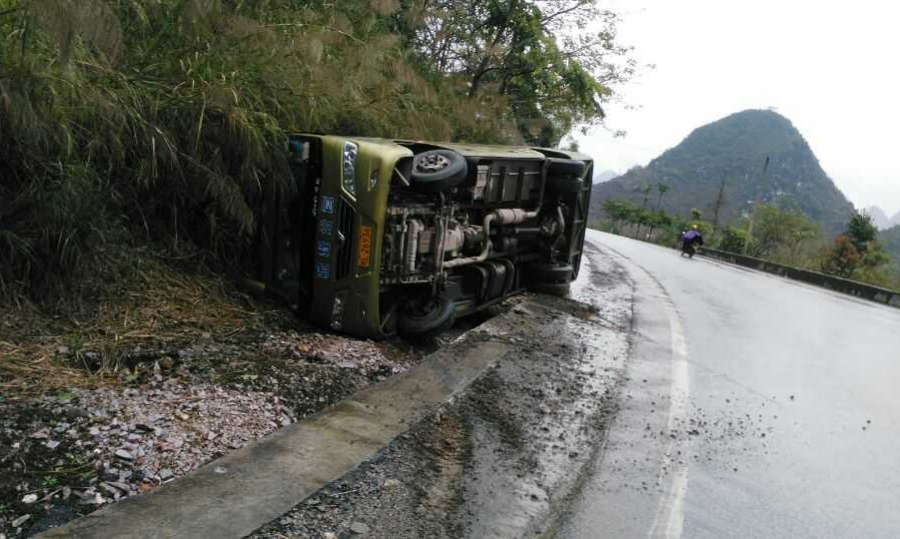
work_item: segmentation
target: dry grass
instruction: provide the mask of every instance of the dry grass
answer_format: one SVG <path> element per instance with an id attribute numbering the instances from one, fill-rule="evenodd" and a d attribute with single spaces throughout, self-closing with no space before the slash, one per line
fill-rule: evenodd
<path id="1" fill-rule="evenodd" d="M 161 264 L 139 272 L 120 297 L 110 297 L 96 306 L 96 317 L 80 331 L 86 337 L 83 343 L 85 348 L 95 349 L 111 340 L 118 347 L 138 346 L 149 341 L 170 342 L 197 338 L 206 333 L 218 335 L 239 332 L 254 314 L 249 298 L 236 294 L 222 278 L 209 274 L 189 275 L 167 268 Z"/>
<path id="2" fill-rule="evenodd" d="M 235 336 L 260 322 L 263 307 L 251 298 L 238 292 L 222 278 L 207 271 L 186 273 L 144 255 L 139 261 L 129 260 L 131 268 L 126 278 L 104 283 L 92 304 L 84 301 L 62 314 L 49 314 L 26 300 L 5 304 L 0 315 L 0 391 L 6 398 L 20 398 L 80 387 L 85 388 L 116 383 L 128 368 L 122 359 L 136 350 L 167 350 L 185 347 L 202 340 L 224 340 Z M 59 354 L 60 346 L 68 347 L 68 354 Z"/>
<path id="3" fill-rule="evenodd" d="M 63 365 L 54 360 L 55 347 L 49 345 L 31 344 L 18 345 L 0 340 L 0 394 L 6 399 L 57 391 L 73 387 L 93 387 L 103 382 L 102 378 L 90 375 L 84 371 Z"/>
<path id="4" fill-rule="evenodd" d="M 51 304 L 94 268 L 89 263 L 98 247 L 166 239 L 191 242 L 229 262 L 243 255 L 254 234 L 260 201 L 271 194 L 291 191 L 286 133 L 306 131 L 432 139 L 465 138 L 472 141 L 503 142 L 514 129 L 507 101 L 465 98 L 465 81 L 425 78 L 399 36 L 386 31 L 384 16 L 401 6 L 396 0 L 359 0 L 340 6 L 303 7 L 298 2 L 246 2 L 95 0 L 0 0 L 0 197 L 0 296 L 20 294 Z"/>

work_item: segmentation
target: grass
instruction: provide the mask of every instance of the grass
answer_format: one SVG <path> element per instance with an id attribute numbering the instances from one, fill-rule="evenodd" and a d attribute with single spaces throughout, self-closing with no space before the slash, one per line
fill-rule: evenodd
<path id="1" fill-rule="evenodd" d="M 386 31 L 392 16 L 374 12 L 366 2 L 312 8 L 303 2 L 231 2 L 188 0 L 137 2 L 133 0 L 0 0 L 0 197 L 0 296 L 24 294 L 41 303 L 54 303 L 71 284 L 98 271 L 97 251 L 124 243 L 140 245 L 150 241 L 187 242 L 226 262 L 240 261 L 254 237 L 258 209 L 266 197 L 291 191 L 286 135 L 302 131 L 441 139 L 458 137 L 495 142 L 512 140 L 516 131 L 493 102 L 472 102 L 461 97 L 457 80 L 427 81 L 407 58 L 398 37 Z"/>
<path id="2" fill-rule="evenodd" d="M 247 330 L 256 329 L 269 306 L 234 290 L 222 276 L 204 268 L 189 271 L 159 259 L 158 255 L 147 250 L 121 254 L 114 264 L 125 278 L 91 283 L 96 288 L 80 291 L 78 305 L 69 305 L 64 314 L 50 314 L 26 298 L 7 302 L 2 310 L 6 315 L 0 319 L 0 391 L 7 398 L 65 391 L 74 387 L 88 388 L 117 383 L 131 366 L 124 359 L 137 349 L 158 350 L 187 346 L 202 339 L 226 339 Z M 67 353 L 59 354 L 60 346 L 68 347 Z M 117 272 L 109 271 L 107 277 L 114 276 Z"/>
<path id="3" fill-rule="evenodd" d="M 0 0 L 0 306 L 17 327 L 0 327 L 0 387 L 4 392 L 98 384 L 122 367 L 123 353 L 138 346 L 194 338 L 208 332 L 238 332 L 254 316 L 245 298 L 236 297 L 223 280 L 207 270 L 179 275 L 177 269 L 185 260 L 234 278 L 253 260 L 258 216 L 268 196 L 293 192 L 286 138 L 290 133 L 307 132 L 495 143 L 521 143 L 524 134 L 516 127 L 516 102 L 493 86 L 469 98 L 470 74 L 460 67 L 436 73 L 410 42 L 426 19 L 425 10 L 439 7 L 390 1 L 348 0 L 337 4 L 293 0 L 225 1 L 221 0 Z M 62 344 L 73 350 L 78 361 L 67 364 L 55 351 Z M 81 354 L 82 349 L 102 356 L 96 366 Z"/>
<path id="4" fill-rule="evenodd" d="M 23 395 L 52 392 L 72 387 L 89 387 L 96 386 L 99 380 L 88 375 L 85 371 L 65 366 L 54 360 L 54 347 L 45 345 L 18 345 L 0 340 L 0 395 L 4 395 L 4 400 Z"/>
<path id="5" fill-rule="evenodd" d="M 257 209 L 267 195 L 290 191 L 286 137 L 291 132 L 312 131 L 447 139 L 467 125 L 478 126 L 484 138 L 496 127 L 496 114 L 469 105 L 464 114 L 455 114 L 456 95 L 421 78 L 382 24 L 385 17 L 350 5 L 308 9 L 305 3 L 264 1 L 247 3 L 189 0 L 138 2 L 131 0 L 0 0 L 0 306 L 9 326 L 0 326 L 0 390 L 5 396 L 103 384 L 124 367 L 123 358 L 137 347 L 160 346 L 240 332 L 259 317 L 251 300 L 234 292 L 222 275 L 239 276 L 255 234 Z M 63 344 L 72 351 L 64 357 L 56 351 Z"/>

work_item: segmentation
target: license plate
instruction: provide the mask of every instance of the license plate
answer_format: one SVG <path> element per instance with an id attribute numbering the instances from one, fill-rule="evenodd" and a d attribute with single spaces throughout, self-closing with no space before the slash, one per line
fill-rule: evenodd
<path id="1" fill-rule="evenodd" d="M 371 258 L 371 248 L 372 226 L 361 226 L 359 232 L 359 240 L 358 261 L 359 267 L 367 268 L 370 266 Z"/>

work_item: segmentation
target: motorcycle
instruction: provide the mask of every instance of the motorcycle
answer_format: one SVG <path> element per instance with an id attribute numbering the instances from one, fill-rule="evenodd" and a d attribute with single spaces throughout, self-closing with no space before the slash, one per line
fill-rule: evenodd
<path id="1" fill-rule="evenodd" d="M 691 230 L 684 233 L 682 237 L 682 251 L 681 255 L 682 257 L 686 255 L 692 259 L 697 250 L 698 247 L 703 244 L 702 234 L 695 230 Z"/>

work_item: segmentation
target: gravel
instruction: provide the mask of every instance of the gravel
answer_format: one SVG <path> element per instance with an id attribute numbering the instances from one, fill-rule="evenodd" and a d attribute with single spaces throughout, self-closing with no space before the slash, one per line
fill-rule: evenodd
<path id="1" fill-rule="evenodd" d="M 0 534 L 9 538 L 32 535 L 108 504 L 152 490 L 215 459 L 332 404 L 366 386 L 403 371 L 417 362 L 422 352 L 399 341 L 377 343 L 340 336 L 282 330 L 252 335 L 238 335 L 226 340 L 202 339 L 179 348 L 167 346 L 135 348 L 128 356 L 141 359 L 129 370 L 123 372 L 107 387 L 91 390 L 80 389 L 23 400 L 0 400 Z M 55 350 L 61 355 L 71 353 L 66 345 Z"/>
<path id="2" fill-rule="evenodd" d="M 607 281 L 587 284 L 576 291 L 604 308 L 565 304 L 566 316 L 529 309 L 528 304 L 512 308 L 508 326 L 492 324 L 482 332 L 486 338 L 506 341 L 513 348 L 490 370 L 454 400 L 414 426 L 360 467 L 334 482 L 249 537 L 256 539 L 356 537 L 361 523 L 366 525 L 365 537 L 375 539 L 542 536 L 541 524 L 551 517 L 551 500 L 565 499 L 582 471 L 593 460 L 598 441 L 614 416 L 618 389 L 622 382 L 631 324 L 632 287 L 618 272 L 609 271 Z M 541 322 L 532 334 L 515 333 L 518 316 Z"/>
<path id="3" fill-rule="evenodd" d="M 369 533 L 369 526 L 364 523 L 360 522 L 354 522 L 350 524 L 349 529 L 353 534 L 364 535 Z"/>

